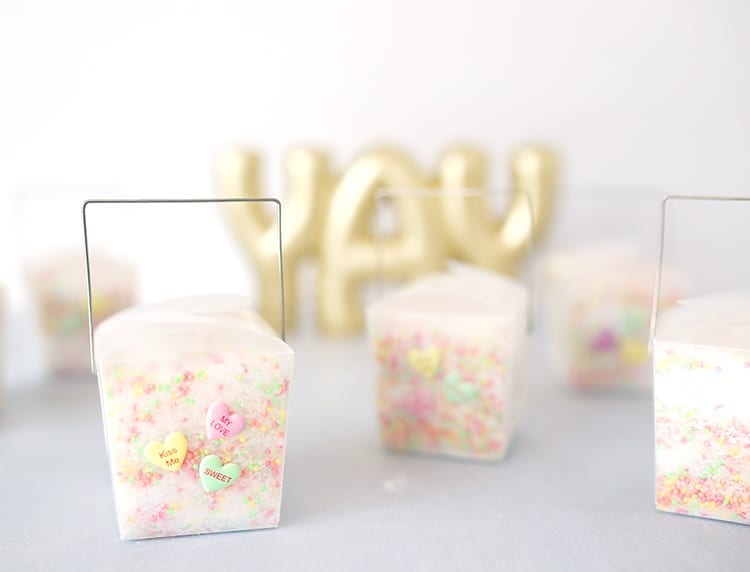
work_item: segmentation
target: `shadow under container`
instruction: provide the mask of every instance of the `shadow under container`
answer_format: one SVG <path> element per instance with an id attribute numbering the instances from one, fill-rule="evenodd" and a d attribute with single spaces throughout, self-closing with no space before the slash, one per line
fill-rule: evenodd
<path id="1" fill-rule="evenodd" d="M 437 454 L 478 460 L 499 460 L 506 454 L 517 424 L 521 402 L 527 342 L 528 296 L 526 287 L 509 278 L 483 271 L 461 274 L 441 274 L 425 277 L 383 296 L 367 308 L 367 323 L 371 347 L 377 364 L 377 404 L 381 439 L 386 447 L 396 450 Z"/>
<path id="2" fill-rule="evenodd" d="M 123 540 L 275 527 L 279 521 L 284 466 L 288 392 L 292 374 L 293 352 L 251 308 L 249 299 L 239 296 L 199 296 L 137 307 L 117 314 L 102 323 L 95 331 L 96 366 L 120 533 Z"/>
<path id="3" fill-rule="evenodd" d="M 653 349 L 655 416 L 656 505 L 659 510 L 721 520 L 750 524 L 750 292 L 710 296 L 682 301 L 659 318 Z"/>

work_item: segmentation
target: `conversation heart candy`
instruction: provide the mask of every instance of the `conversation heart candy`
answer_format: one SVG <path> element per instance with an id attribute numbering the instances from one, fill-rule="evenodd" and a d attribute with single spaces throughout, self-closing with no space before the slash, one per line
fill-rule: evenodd
<path id="1" fill-rule="evenodd" d="M 603 353 L 612 351 L 617 349 L 619 343 L 615 333 L 609 329 L 602 329 L 590 342 L 589 347 L 591 351 L 598 353 Z"/>
<path id="2" fill-rule="evenodd" d="M 639 365 L 649 360 L 648 346 L 645 342 L 637 338 L 627 338 L 623 341 L 620 353 L 624 362 L 629 365 Z"/>
<path id="3" fill-rule="evenodd" d="M 202 485 L 207 492 L 214 492 L 227 487 L 234 483 L 239 477 L 240 473 L 240 469 L 235 463 L 229 463 L 222 465 L 220 458 L 215 455 L 208 455 L 201 460 L 200 467 L 200 477 Z"/>
<path id="4" fill-rule="evenodd" d="M 462 381 L 460 375 L 456 372 L 449 372 L 445 377 L 443 381 L 444 391 L 447 399 L 452 402 L 457 403 L 463 403 L 472 401 L 479 396 L 478 388 L 473 384 Z"/>
<path id="5" fill-rule="evenodd" d="M 179 432 L 172 432 L 167 435 L 162 442 L 154 441 L 147 444 L 144 449 L 144 455 L 149 462 L 158 467 L 173 471 L 178 471 L 182 466 L 187 450 L 187 441 L 185 435 Z"/>
<path id="6" fill-rule="evenodd" d="M 237 413 L 231 412 L 228 405 L 222 401 L 217 401 L 209 407 L 206 418 L 206 426 L 207 436 L 211 439 L 217 439 L 236 435 L 244 429 L 245 422 L 244 417 Z"/>
<path id="7" fill-rule="evenodd" d="M 440 354 L 437 348 L 433 347 L 429 347 L 424 349 L 411 349 L 408 353 L 408 362 L 413 369 L 425 377 L 432 377 L 437 371 L 440 361 Z"/>

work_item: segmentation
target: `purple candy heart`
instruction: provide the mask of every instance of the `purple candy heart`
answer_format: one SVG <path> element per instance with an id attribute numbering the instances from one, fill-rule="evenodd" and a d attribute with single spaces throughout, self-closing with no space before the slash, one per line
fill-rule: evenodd
<path id="1" fill-rule="evenodd" d="M 614 333 L 609 328 L 601 331 L 591 340 L 590 349 L 595 352 L 608 352 L 616 349 L 618 345 L 617 339 Z"/>

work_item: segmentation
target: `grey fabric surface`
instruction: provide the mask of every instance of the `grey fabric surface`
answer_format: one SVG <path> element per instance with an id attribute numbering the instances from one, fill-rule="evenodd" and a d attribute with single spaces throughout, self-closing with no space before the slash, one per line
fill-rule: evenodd
<path id="1" fill-rule="evenodd" d="M 378 444 L 374 414 L 373 369 L 363 340 L 294 341 L 296 363 L 291 395 L 287 457 L 281 527 L 272 530 L 129 542 L 118 540 L 95 382 L 90 380 L 62 381 L 14 390 L 5 395 L 0 427 L 0 570 L 198 570 L 230 572 L 248 570 L 750 570 L 750 527 L 658 513 L 653 504 L 653 447 L 651 401 L 647 398 L 583 397 L 568 393 L 538 373 L 532 378 L 522 427 L 506 460 L 500 464 L 475 464 L 384 452 Z"/>

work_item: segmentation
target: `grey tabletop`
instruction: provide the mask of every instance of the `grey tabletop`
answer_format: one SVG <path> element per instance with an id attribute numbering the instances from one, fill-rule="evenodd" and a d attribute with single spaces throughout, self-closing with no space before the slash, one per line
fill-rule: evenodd
<path id="1" fill-rule="evenodd" d="M 289 430 L 281 526 L 271 530 L 127 542 L 118 539 L 96 387 L 92 380 L 57 381 L 7 392 L 0 421 L 0 570 L 277 570 L 542 570 L 750 570 L 750 527 L 656 512 L 653 501 L 653 450 L 651 401 L 647 398 L 585 397 L 567 392 L 537 373 L 531 382 L 523 424 L 506 460 L 498 464 L 476 464 L 385 452 L 378 444 L 374 407 L 373 367 L 363 340 L 298 340 L 289 416 Z"/>

